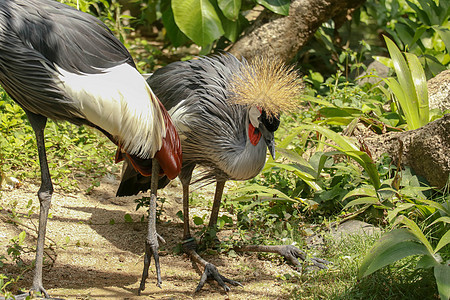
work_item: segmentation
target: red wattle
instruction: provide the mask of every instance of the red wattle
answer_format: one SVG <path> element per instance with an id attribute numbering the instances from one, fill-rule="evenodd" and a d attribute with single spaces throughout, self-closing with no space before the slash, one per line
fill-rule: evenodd
<path id="1" fill-rule="evenodd" d="M 252 144 L 252 145 L 256 146 L 260 140 L 262 133 L 258 130 L 250 123 L 249 122 L 249 126 L 248 133 L 249 139 Z"/>

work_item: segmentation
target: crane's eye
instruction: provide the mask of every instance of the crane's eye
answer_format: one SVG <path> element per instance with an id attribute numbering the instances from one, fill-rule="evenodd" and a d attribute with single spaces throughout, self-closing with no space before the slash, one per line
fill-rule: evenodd
<path id="1" fill-rule="evenodd" d="M 276 116 L 268 117 L 264 110 L 263 110 L 261 114 L 261 121 L 270 132 L 275 132 L 278 128 L 280 124 L 280 116 L 278 113 Z"/>
<path id="2" fill-rule="evenodd" d="M 260 120 L 261 112 L 257 107 L 253 106 L 249 109 L 249 119 L 251 124 L 256 128 L 258 128 L 261 122 Z"/>

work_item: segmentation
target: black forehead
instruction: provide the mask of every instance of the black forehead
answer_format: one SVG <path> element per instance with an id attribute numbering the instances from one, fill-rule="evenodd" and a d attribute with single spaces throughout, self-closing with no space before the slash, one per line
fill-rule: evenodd
<path id="1" fill-rule="evenodd" d="M 280 124 L 280 115 L 278 114 L 274 116 L 269 117 L 263 109 L 261 115 L 261 120 L 262 122 L 269 131 L 274 132 L 277 130 Z"/>

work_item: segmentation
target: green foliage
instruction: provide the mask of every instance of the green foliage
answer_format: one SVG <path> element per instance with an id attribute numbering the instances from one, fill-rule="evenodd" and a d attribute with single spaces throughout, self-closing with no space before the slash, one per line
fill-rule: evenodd
<path id="1" fill-rule="evenodd" d="M 447 260 L 450 258 L 450 229 L 447 221 L 450 212 L 447 198 L 447 206 L 442 205 L 435 201 L 425 200 L 423 204 L 433 210 L 439 217 L 437 221 L 427 225 L 443 226 L 445 233 L 440 235 L 428 227 L 424 230 L 419 227 L 416 222 L 404 215 L 399 216 L 395 218 L 395 224 L 401 224 L 406 228 L 397 228 L 385 234 L 374 246 L 369 252 L 363 261 L 358 274 L 359 278 L 369 275 L 383 267 L 410 255 L 418 255 L 422 257 L 417 264 L 417 268 L 433 268 L 438 289 L 441 299 L 450 299 L 450 283 L 448 279 L 450 276 L 450 267 Z M 435 247 L 432 246 L 437 243 Z"/>
<path id="2" fill-rule="evenodd" d="M 388 93 L 383 87 L 379 87 L 387 94 L 392 94 L 403 114 L 410 130 L 416 129 L 425 125 L 430 121 L 428 94 L 427 84 L 424 71 L 417 57 L 413 54 L 405 52 L 406 60 L 393 42 L 385 36 L 385 40 L 391 57 L 389 64 L 393 66 L 397 76 L 397 80 L 392 77 L 382 79 L 388 86 L 390 90 Z"/>
<path id="3" fill-rule="evenodd" d="M 250 9 L 258 3 L 276 14 L 288 15 L 290 1 L 286 0 L 258 0 L 254 3 L 237 0 L 191 0 L 187 1 L 181 0 L 171 0 L 171 6 L 162 6 L 161 14 L 163 22 L 167 30 L 167 34 L 174 45 L 177 46 L 182 45 L 186 40 L 180 32 L 182 33 L 195 43 L 204 49 L 205 54 L 211 50 L 214 43 L 223 37 L 228 41 L 235 42 L 237 38 L 248 24 L 244 16 L 244 12 Z"/>
<path id="4" fill-rule="evenodd" d="M 115 171 L 117 167 L 113 166 L 114 145 L 91 129 L 83 126 L 78 127 L 67 122 L 56 123 L 50 120 L 46 127 L 45 134 L 48 162 L 53 181 L 65 190 L 74 190 L 78 188 L 78 179 L 87 176 L 92 185 L 87 187 L 88 191 L 97 185 L 100 177 Z M 0 140 L 0 157 L 2 162 L 0 169 L 3 174 L 25 180 L 36 179 L 40 177 L 39 165 L 34 134 L 23 110 L 9 98 L 4 91 L 0 88 L 0 109 L 1 113 Z"/>
<path id="5" fill-rule="evenodd" d="M 383 0 L 381 1 L 369 1 L 365 6 L 370 17 L 378 22 L 378 26 L 385 30 L 394 40 L 397 45 L 403 50 L 414 54 L 420 56 L 428 77 L 434 76 L 445 69 L 450 63 L 450 6 L 447 1 L 422 0 L 414 1 L 406 1 L 402 2 L 398 1 Z"/>

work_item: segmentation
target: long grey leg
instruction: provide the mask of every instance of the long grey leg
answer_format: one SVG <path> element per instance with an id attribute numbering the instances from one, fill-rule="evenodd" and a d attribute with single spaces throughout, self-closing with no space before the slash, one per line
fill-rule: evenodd
<path id="1" fill-rule="evenodd" d="M 194 240 L 190 238 L 189 228 L 188 205 L 189 195 L 188 184 L 183 186 L 184 220 L 184 240 L 189 239 L 192 241 L 183 247 L 184 251 L 190 256 L 191 260 L 204 267 L 204 271 L 195 292 L 200 291 L 208 279 L 214 280 L 227 292 L 231 289 L 224 283 L 228 283 L 234 286 L 243 286 L 238 282 L 227 278 L 221 275 L 217 269 L 216 266 L 203 259 L 196 251 L 196 244 Z M 216 228 L 223 190 L 224 190 L 225 181 L 217 181 L 216 188 L 210 220 L 208 226 L 211 228 Z"/>
<path id="2" fill-rule="evenodd" d="M 44 137 L 44 130 L 48 118 L 26 111 L 28 118 L 35 133 L 39 158 L 41 175 L 41 185 L 37 195 L 40 202 L 39 222 L 36 252 L 35 271 L 31 290 L 34 291 L 43 293 L 48 298 L 49 296 L 43 286 L 42 280 L 42 276 L 44 248 L 47 220 L 53 192 L 53 187 L 47 161 Z"/>
<path id="3" fill-rule="evenodd" d="M 158 250 L 159 246 L 158 239 L 158 235 L 156 231 L 156 200 L 158 183 L 159 169 L 159 164 L 156 159 L 153 158 L 152 165 L 151 192 L 149 210 L 148 231 L 145 245 L 144 266 L 140 286 L 138 290 L 138 296 L 145 288 L 145 282 L 148 277 L 148 272 L 151 261 L 151 257 L 153 257 L 155 261 L 155 266 L 157 274 L 157 286 L 161 288 L 161 282 L 162 284 L 161 276 L 159 258 Z"/>

